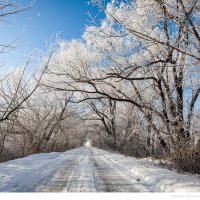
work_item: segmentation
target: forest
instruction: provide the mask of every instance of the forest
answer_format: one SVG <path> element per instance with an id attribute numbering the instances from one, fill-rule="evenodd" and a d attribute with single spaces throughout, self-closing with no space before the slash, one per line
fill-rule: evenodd
<path id="1" fill-rule="evenodd" d="M 100 23 L 96 23 L 96 16 L 90 16 L 92 22 L 84 28 L 84 32 L 81 38 L 68 41 L 62 39 L 56 33 L 47 46 L 46 51 L 36 51 L 21 65 L 9 70 L 1 66 L 0 75 L 0 162 L 22 157 L 43 152 L 64 151 L 82 146 L 89 140 L 92 146 L 121 153 L 127 156 L 132 156 L 138 158 L 150 157 L 162 161 L 167 160 L 170 165 L 181 171 L 196 173 L 200 173 L 200 21 L 200 0 L 113 0 L 106 3 L 102 0 L 91 0 L 89 4 L 98 8 L 100 12 L 104 14 L 104 18 Z M 34 5 L 20 5 L 8 0 L 0 0 L 0 17 L 1 23 L 6 23 L 7 17 L 30 11 Z M 7 44 L 0 40 L 0 55 L 6 54 L 14 48 L 13 43 Z"/>

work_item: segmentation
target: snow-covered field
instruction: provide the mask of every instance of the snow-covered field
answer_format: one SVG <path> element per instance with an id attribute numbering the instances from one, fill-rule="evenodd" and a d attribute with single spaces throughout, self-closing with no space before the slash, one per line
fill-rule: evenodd
<path id="1" fill-rule="evenodd" d="M 178 174 L 177 172 L 162 168 L 148 162 L 143 159 L 137 159 L 123 156 L 118 154 L 114 154 L 103 150 L 89 147 L 81 147 L 81 148 L 70 150 L 63 153 L 58 153 L 36 154 L 27 157 L 6 162 L 0 164 L 0 192 L 71 192 L 200 192 L 200 180 L 197 176 Z"/>

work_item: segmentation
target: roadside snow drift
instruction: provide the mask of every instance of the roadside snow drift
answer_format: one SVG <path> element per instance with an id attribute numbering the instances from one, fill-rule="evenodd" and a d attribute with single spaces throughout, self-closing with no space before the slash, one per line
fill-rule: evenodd
<path id="1" fill-rule="evenodd" d="M 170 170 L 163 168 L 160 167 L 150 163 L 144 159 L 138 159 L 127 157 L 117 154 L 108 154 L 109 158 L 114 160 L 116 164 L 117 163 L 128 170 L 129 170 L 131 175 L 141 182 L 148 188 L 152 191 L 155 192 L 200 192 L 200 176 L 196 175 L 180 174 L 175 171 Z"/>
<path id="2" fill-rule="evenodd" d="M 175 192 L 200 192 L 200 180 L 198 180 L 193 176 L 178 174 L 176 172 L 165 169 L 163 169 L 156 167 L 140 164 L 141 165 L 136 165 L 132 167 L 131 172 L 133 174 L 141 179 L 141 181 L 146 183 L 152 191 Z"/>
<path id="3" fill-rule="evenodd" d="M 39 185 L 49 180 L 54 173 L 61 168 L 64 164 L 69 158 L 71 156 L 75 154 L 80 152 L 80 149 L 73 149 L 75 150 L 70 150 L 66 152 L 62 153 L 52 152 L 54 153 L 44 153 L 31 155 L 24 158 L 22 158 L 10 161 L 0 164 L 0 192 L 33 192 L 38 186 Z"/>

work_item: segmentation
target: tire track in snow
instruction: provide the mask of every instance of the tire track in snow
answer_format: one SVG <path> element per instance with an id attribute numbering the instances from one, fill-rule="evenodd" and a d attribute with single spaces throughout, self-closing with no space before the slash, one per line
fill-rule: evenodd
<path id="1" fill-rule="evenodd" d="M 107 155 L 103 151 L 92 148 L 92 155 L 93 162 L 96 168 L 95 171 L 95 176 L 97 177 L 99 185 L 101 191 L 110 192 L 149 192 L 150 190 L 140 183 L 130 175 L 126 169 L 122 168 L 115 163 L 110 159 L 108 159 Z"/>
<path id="2" fill-rule="evenodd" d="M 37 186 L 36 192 L 62 192 L 66 184 L 69 179 L 70 176 L 74 169 L 76 169 L 76 165 L 79 159 L 82 152 L 83 151 L 79 151 L 74 154 L 71 155 L 66 161 L 62 167 L 61 165 L 59 170 L 57 170 L 53 175 L 52 173 L 52 178 L 42 184 L 38 187 Z"/>
<path id="3" fill-rule="evenodd" d="M 84 148 L 76 154 L 78 155 L 74 155 L 68 160 L 63 168 L 55 173 L 55 175 L 51 181 L 45 185 L 41 186 L 36 190 L 39 192 L 99 192 L 98 185 L 96 184 L 96 180 L 94 174 L 94 167 L 92 163 L 91 162 L 91 153 L 89 149 L 90 148 Z"/>
<path id="4" fill-rule="evenodd" d="M 50 180 L 48 184 L 39 187 L 36 191 L 43 192 L 145 192 L 150 191 L 146 188 L 129 174 L 127 170 L 119 166 L 110 159 L 105 152 L 94 148 L 90 148 L 86 147 L 81 149 L 83 151 L 77 151 L 77 153 L 70 157 L 63 168 L 55 173 L 55 176 Z"/>

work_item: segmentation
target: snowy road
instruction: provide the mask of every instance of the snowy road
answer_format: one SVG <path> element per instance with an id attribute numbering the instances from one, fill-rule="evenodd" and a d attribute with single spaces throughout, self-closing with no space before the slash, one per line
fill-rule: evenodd
<path id="1" fill-rule="evenodd" d="M 105 152 L 94 148 L 82 148 L 77 150 L 77 152 L 68 159 L 64 165 L 62 169 L 58 170 L 55 175 L 48 183 L 37 188 L 36 191 L 41 192 L 145 192 L 150 191 L 131 176 L 125 168 L 121 168 L 115 163 L 106 156 Z"/>
<path id="2" fill-rule="evenodd" d="M 95 148 L 87 147 L 83 147 L 63 152 L 57 152 L 36 154 L 2 163 L 0 165 L 0 192 L 200 192 L 200 177 L 198 176 L 186 174 L 179 174 L 175 171 L 162 168 L 149 162 L 145 159 L 139 159 L 127 157 L 122 155 Z"/>

